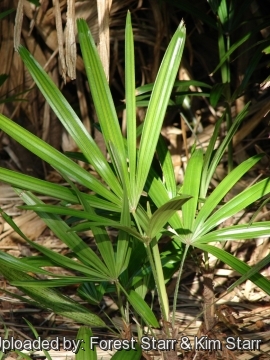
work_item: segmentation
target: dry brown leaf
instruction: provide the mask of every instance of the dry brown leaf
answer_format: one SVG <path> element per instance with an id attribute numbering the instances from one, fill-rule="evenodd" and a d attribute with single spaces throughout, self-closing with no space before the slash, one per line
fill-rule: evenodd
<path id="1" fill-rule="evenodd" d="M 25 235 L 32 240 L 36 239 L 37 237 L 41 235 L 44 230 L 45 230 L 46 226 L 42 219 L 39 218 L 34 212 L 30 211 L 17 217 L 13 219 L 16 224 Z M 9 224 L 5 223 L 4 224 L 4 230 L 2 234 L 0 236 L 0 240 L 1 240 L 9 236 L 14 240 L 14 239 L 18 239 L 24 242 L 26 241 L 21 238 L 21 236 L 17 234 Z"/>

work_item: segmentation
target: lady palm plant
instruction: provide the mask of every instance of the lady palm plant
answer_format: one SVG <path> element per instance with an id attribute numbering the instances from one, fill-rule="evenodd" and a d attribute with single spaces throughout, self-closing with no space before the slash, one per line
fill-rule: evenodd
<path id="1" fill-rule="evenodd" d="M 214 134 L 205 154 L 200 148 L 193 152 L 187 166 L 184 182 L 180 190 L 176 186 L 171 158 L 159 134 L 180 63 L 185 41 L 185 28 L 182 21 L 169 44 L 153 87 L 144 122 L 140 128 L 136 129 L 136 108 L 133 36 L 129 13 L 126 21 L 125 54 L 127 138 L 122 135 L 109 87 L 92 37 L 85 21 L 77 20 L 79 39 L 87 76 L 100 126 L 109 156 L 109 161 L 104 156 L 58 88 L 24 47 L 18 49 L 20 56 L 49 104 L 80 149 L 80 154 L 63 154 L 4 116 L 0 114 L 0 128 L 10 136 L 49 164 L 60 173 L 70 186 L 66 187 L 0 168 L 0 180 L 12 185 L 26 205 L 21 208 L 35 211 L 60 240 L 70 248 L 71 254 L 64 256 L 28 239 L 5 212 L 1 210 L 2 217 L 30 244 L 44 256 L 19 259 L 0 251 L 0 271 L 11 284 L 15 285 L 38 304 L 90 327 L 111 327 L 99 316 L 60 293 L 57 287 L 80 283 L 78 294 L 92 304 L 99 305 L 104 294 L 112 295 L 116 300 L 125 327 L 130 328 L 130 307 L 137 326 L 138 338 L 142 337 L 144 324 L 151 330 L 160 327 L 159 319 L 145 300 L 148 290 L 156 289 L 159 301 L 164 336 L 170 339 L 174 327 L 178 285 L 175 293 L 172 317 L 165 284 L 177 270 L 182 268 L 189 248 L 196 247 L 219 258 L 241 274 L 247 277 L 270 294 L 270 282 L 258 273 L 260 266 L 253 269 L 225 251 L 208 243 L 233 239 L 237 240 L 270 235 L 269 222 L 254 223 L 218 229 L 218 225 L 247 206 L 270 192 L 270 186 L 267 178 L 247 189 L 225 204 L 220 203 L 233 185 L 254 165 L 261 159 L 258 155 L 244 162 L 226 177 L 208 197 L 208 188 L 214 172 L 242 119 L 246 116 L 247 107 L 238 116 L 218 150 L 214 148 L 222 118 L 217 123 Z M 76 233 L 90 228 L 93 234 L 97 248 L 95 253 Z M 50 265 L 74 270 L 77 276 L 64 276 L 45 270 Z M 72 156 L 90 164 L 98 174 L 99 179 L 72 161 Z M 163 234 L 170 237 L 170 251 L 159 252 L 159 241 Z M 58 205 L 46 205 L 36 194 L 45 194 L 60 200 Z M 140 359 L 141 349 L 126 353 L 115 353 L 115 359 L 122 356 Z M 154 170 L 151 163 L 156 152 L 162 172 L 162 179 Z M 111 241 L 107 227 L 118 229 L 117 241 Z M 51 280 L 40 280 L 26 273 L 50 275 Z M 87 337 L 90 333 L 89 329 L 82 327 L 80 336 Z M 141 134 L 140 145 L 137 150 L 137 136 Z M 91 352 L 88 358 L 96 358 L 95 352 Z M 78 185 L 82 185 L 87 191 L 81 191 Z"/>
<path id="2" fill-rule="evenodd" d="M 111 166 L 61 93 L 24 47 L 17 49 L 28 69 L 47 100 L 67 130 L 77 143 L 85 160 L 91 164 L 102 180 L 100 181 L 70 159 L 2 115 L 0 128 L 56 169 L 70 185 L 70 189 L 6 170 L 1 168 L 1 180 L 16 186 L 16 190 L 30 209 L 34 207 L 37 213 L 60 239 L 67 244 L 76 260 L 56 253 L 27 239 L 8 216 L 2 211 L 4 217 L 22 237 L 45 256 L 40 259 L 18 259 L 1 252 L 1 271 L 7 279 L 17 286 L 38 303 L 82 323 L 93 326 L 106 326 L 103 320 L 83 307 L 51 288 L 76 283 L 82 283 L 79 293 L 91 302 L 99 303 L 104 293 L 113 291 L 117 295 L 119 308 L 125 322 L 130 323 L 129 314 L 125 312 L 125 305 L 122 301 L 123 294 L 143 322 L 152 327 L 159 327 L 159 323 L 150 308 L 143 299 L 146 293 L 147 284 L 145 279 L 150 277 L 149 263 L 158 289 L 163 319 L 169 320 L 169 306 L 162 271 L 162 263 L 158 253 L 157 241 L 151 243 L 175 210 L 179 208 L 190 197 L 184 196 L 172 197 L 168 196 L 162 207 L 151 216 L 150 208 L 146 209 L 139 203 L 142 191 L 147 180 L 166 108 L 179 65 L 184 45 L 185 30 L 182 22 L 178 28 L 168 48 L 156 82 L 141 138 L 141 148 L 137 152 L 136 117 L 133 42 L 130 18 L 128 14 L 126 30 L 126 89 L 128 128 L 127 140 L 123 138 L 109 88 L 92 37 L 84 20 L 78 21 L 78 31 L 87 74 L 100 125 L 111 161 Z M 99 255 L 92 251 L 65 221 L 61 219 L 60 215 L 66 215 L 91 222 L 91 227 L 97 246 Z M 61 266 L 77 271 L 80 275 L 75 277 L 63 278 L 42 268 L 50 264 Z M 59 206 L 51 207 L 44 203 L 32 193 L 45 193 L 62 201 Z M 41 282 L 28 275 L 29 270 L 33 273 L 50 275 L 58 279 Z M 105 227 L 111 226 L 119 230 L 117 243 L 113 245 Z M 92 193 L 78 191 L 77 184 L 81 184 Z M 72 209 L 71 204 L 80 204 L 81 211 Z M 134 261 L 139 251 L 141 259 L 138 265 Z M 151 131 L 154 123 L 156 131 Z M 139 241 L 134 235 L 139 235 Z"/>

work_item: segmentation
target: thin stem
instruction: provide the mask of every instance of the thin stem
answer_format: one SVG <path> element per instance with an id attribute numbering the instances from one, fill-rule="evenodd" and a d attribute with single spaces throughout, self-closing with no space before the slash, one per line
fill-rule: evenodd
<path id="1" fill-rule="evenodd" d="M 172 320 L 172 328 L 174 328 L 175 324 L 175 319 L 177 302 L 178 292 L 179 292 L 180 280 L 182 275 L 183 267 L 186 257 L 189 247 L 189 245 L 186 245 L 185 248 L 183 256 L 181 260 L 179 271 L 176 283 L 174 296 L 173 303 Z"/>
<path id="2" fill-rule="evenodd" d="M 117 281 L 115 282 L 117 293 L 118 303 L 120 312 L 123 319 L 126 319 L 126 315 L 125 313 L 123 304 L 121 296 L 121 291 L 120 287 L 121 287 L 120 283 Z"/>
<path id="3" fill-rule="evenodd" d="M 153 275 L 155 283 L 157 289 L 159 302 L 162 316 L 164 321 L 168 321 L 169 315 L 169 305 L 168 298 L 166 290 L 164 276 L 158 246 L 156 238 L 152 239 L 148 239 L 147 243 L 145 242 L 146 251 Z M 133 216 L 135 221 L 141 235 L 143 235 L 143 232 L 140 226 L 139 221 L 135 212 L 134 211 Z M 151 249 L 152 247 L 153 255 Z"/>
<path id="4" fill-rule="evenodd" d="M 165 284 L 163 269 L 160 256 L 158 245 L 156 238 L 154 238 L 151 243 L 154 261 L 155 263 L 155 269 L 157 274 L 157 278 L 160 294 L 160 299 L 162 302 L 164 309 L 164 320 L 168 322 L 169 316 L 169 304 L 168 297 Z"/>
<path id="5" fill-rule="evenodd" d="M 147 243 L 146 246 L 146 250 L 152 271 L 155 283 L 157 289 L 159 304 L 160 304 L 160 308 L 164 321 L 168 321 L 168 319 L 169 307 L 167 306 L 168 300 L 168 298 L 166 302 L 166 295 L 164 299 L 164 291 L 163 291 L 161 283 L 165 286 L 164 281 L 163 273 L 161 274 L 160 273 L 160 272 L 157 273 L 155 264 L 153 256 L 149 245 Z M 157 260 L 157 256 L 155 256 L 155 260 Z M 158 275 L 161 275 L 161 277 L 161 279 L 160 279 Z M 165 290 L 165 295 L 166 293 L 166 288 Z"/>

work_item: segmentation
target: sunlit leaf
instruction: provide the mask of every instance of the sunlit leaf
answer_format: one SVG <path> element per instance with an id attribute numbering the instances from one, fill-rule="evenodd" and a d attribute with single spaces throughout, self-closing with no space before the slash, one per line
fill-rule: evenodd
<path id="1" fill-rule="evenodd" d="M 121 197 L 121 189 L 107 161 L 95 141 L 90 135 L 67 100 L 43 69 L 32 56 L 24 47 L 20 46 L 19 49 L 19 53 L 31 75 L 58 118 L 86 157 L 106 183 L 112 188 L 117 195 Z M 29 151 L 30 150 L 42 158 L 41 153 L 36 153 L 32 145 Z M 21 142 L 21 137 L 17 137 L 16 140 Z M 23 146 L 27 147 L 27 142 L 23 142 Z M 43 159 L 53 166 L 48 159 Z M 64 172 L 64 166 L 59 168 Z M 32 140 L 28 140 L 29 143 L 34 141 Z M 37 140 L 32 144 L 33 145 L 37 143 Z"/>
<path id="2" fill-rule="evenodd" d="M 84 169 L 48 144 L 43 141 L 11 120 L 0 114 L 0 129 L 1 129 L 26 148 L 57 169 L 64 173 L 71 178 L 79 182 L 79 183 L 96 192 L 105 198 L 117 203 L 119 199 L 92 175 Z"/>
<path id="3" fill-rule="evenodd" d="M 198 237 L 194 243 L 194 244 L 215 242 L 218 241 L 222 242 L 224 241 L 235 240 L 250 239 L 259 237 L 264 236 L 270 236 L 270 221 L 262 222 L 248 224 L 235 225 L 227 227 L 210 232 L 201 237 Z"/>
<path id="4" fill-rule="evenodd" d="M 136 164 L 137 152 L 136 147 L 137 143 L 136 132 L 136 111 L 135 88 L 135 73 L 134 50 L 134 43 L 131 20 L 130 12 L 128 11 L 126 22 L 125 37 L 125 79 L 126 101 L 126 110 L 127 132 L 127 142 L 129 167 L 130 189 L 130 193 L 131 197 L 130 201 L 133 206 L 135 201 L 136 195 L 135 189 L 136 183 Z"/>
<path id="5" fill-rule="evenodd" d="M 225 196 L 230 190 L 246 172 L 250 169 L 261 159 L 263 155 L 256 155 L 253 157 L 248 159 L 242 163 L 225 177 L 221 182 L 210 195 L 205 202 L 200 211 L 195 221 L 194 227 L 196 233 L 200 229 L 207 218 L 213 212 L 216 207 Z"/>
<path id="6" fill-rule="evenodd" d="M 109 143 L 113 144 L 121 165 L 123 172 L 124 180 L 127 185 L 128 192 L 130 190 L 125 148 L 123 138 L 115 108 L 110 90 L 104 71 L 101 61 L 98 54 L 94 40 L 90 32 L 88 25 L 85 20 L 79 19 L 77 23 L 80 45 L 83 57 L 86 72 L 95 108 L 102 131 L 102 132 L 107 148 L 111 155 Z M 107 182 L 113 189 L 117 189 L 116 193 L 122 195 L 122 188 L 120 193 L 119 184 L 114 180 L 109 181 L 107 178 Z M 104 174 L 100 173 L 100 177 L 104 178 Z"/>
<path id="7" fill-rule="evenodd" d="M 70 228 L 58 215 L 51 214 L 44 212 L 38 212 L 38 214 L 59 239 L 60 239 L 75 253 L 77 258 L 82 261 L 83 264 L 94 267 L 96 271 L 98 271 L 105 276 L 109 276 L 110 278 L 109 272 L 105 265 L 102 262 L 94 251 L 75 233 L 69 232 Z M 39 199 L 29 192 L 23 192 L 19 190 L 15 190 L 21 197 L 25 203 L 30 205 L 43 204 L 43 202 Z"/>
<path id="8" fill-rule="evenodd" d="M 128 300 L 138 314 L 143 320 L 146 324 L 146 325 L 150 325 L 156 328 L 159 328 L 160 326 L 153 312 L 148 305 L 135 291 L 131 290 L 127 295 Z"/>
<path id="9" fill-rule="evenodd" d="M 168 149 L 162 136 L 160 136 L 158 141 L 157 148 L 157 153 L 161 166 L 163 177 L 168 194 L 170 198 L 174 198 L 176 195 L 176 186 L 174 169 L 171 155 Z"/>
<path id="10" fill-rule="evenodd" d="M 0 167 L 0 177 L 1 181 L 8 183 L 13 186 L 19 188 L 32 191 L 41 194 L 62 200 L 66 201 L 73 204 L 78 203 L 78 199 L 70 188 L 57 184 L 51 183 L 47 181 L 39 179 L 34 178 L 30 176 L 6 169 Z M 89 203 L 92 207 L 110 211 L 118 212 L 120 213 L 121 209 L 120 204 L 120 200 L 118 206 L 110 202 L 96 196 L 80 192 L 82 197 Z"/>
<path id="11" fill-rule="evenodd" d="M 198 204 L 198 200 L 200 189 L 201 178 L 203 162 L 203 154 L 202 150 L 196 150 L 192 155 L 189 160 L 185 174 L 185 180 L 182 189 L 182 194 L 192 196 L 190 200 L 183 205 L 182 210 L 183 225 L 185 229 L 192 230 L 194 222 Z"/>
<path id="12" fill-rule="evenodd" d="M 246 208 L 246 207 L 270 192 L 270 179 L 265 179 L 254 185 L 246 189 L 226 203 L 226 204 L 222 206 L 212 215 L 208 219 L 201 227 L 199 234 L 203 235 L 204 234 L 238 212 Z"/>
<path id="13" fill-rule="evenodd" d="M 184 47 L 185 37 L 185 27 L 183 22 L 181 22 L 170 42 L 165 54 L 156 79 L 153 89 L 148 109 L 146 115 L 141 140 L 138 156 L 136 189 L 136 197 L 138 202 L 144 187 L 149 171 L 153 158 L 167 106 L 173 86 L 179 66 Z"/>

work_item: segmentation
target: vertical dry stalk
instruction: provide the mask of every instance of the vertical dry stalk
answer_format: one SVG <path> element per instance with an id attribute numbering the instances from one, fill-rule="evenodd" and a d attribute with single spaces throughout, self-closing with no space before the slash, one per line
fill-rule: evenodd
<path id="1" fill-rule="evenodd" d="M 110 52 L 110 42 L 109 21 L 109 17 L 112 0 L 97 0 L 98 25 L 99 36 L 98 47 L 98 52 L 103 66 L 107 81 L 109 81 L 109 74 Z M 95 140 L 100 148 L 104 155 L 106 155 L 106 149 L 105 142 L 101 133 L 96 131 L 95 132 Z"/>
<path id="2" fill-rule="evenodd" d="M 66 59 L 67 71 L 68 75 L 71 79 L 75 79 L 76 77 L 76 49 L 75 28 L 75 1 L 73 0 L 67 0 L 67 14 L 66 35 Z"/>
<path id="3" fill-rule="evenodd" d="M 57 36 L 58 43 L 59 55 L 62 71 L 62 76 L 65 83 L 66 83 L 66 72 L 67 72 L 65 60 L 64 51 L 64 39 L 62 26 L 61 13 L 60 7 L 59 0 L 53 0 L 53 2 L 55 17 L 56 24 Z"/>
<path id="4" fill-rule="evenodd" d="M 107 80 L 109 81 L 109 73 L 110 51 L 110 44 L 109 21 L 109 17 L 112 0 L 100 0 L 102 1 L 97 1 L 98 21 L 99 29 L 99 38 L 98 49 L 99 55 L 101 59 Z"/>
<path id="5" fill-rule="evenodd" d="M 20 44 L 20 40 L 22 27 L 23 19 L 23 8 L 24 0 L 19 0 L 17 9 L 16 14 L 14 30 L 14 47 L 16 51 L 17 51 Z"/>

